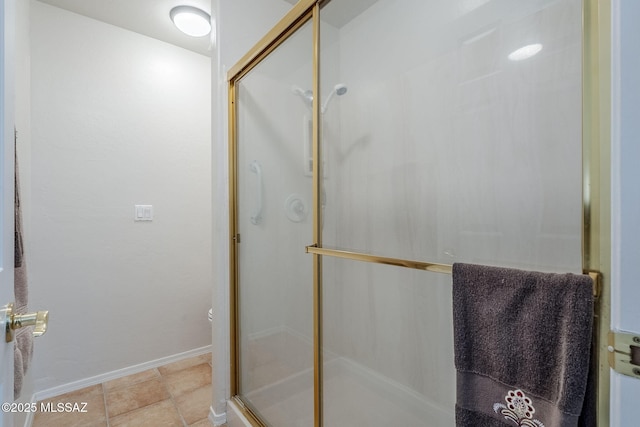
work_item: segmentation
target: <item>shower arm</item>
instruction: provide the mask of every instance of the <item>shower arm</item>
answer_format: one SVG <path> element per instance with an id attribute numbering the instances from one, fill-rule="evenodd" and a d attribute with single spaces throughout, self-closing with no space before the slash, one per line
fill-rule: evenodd
<path id="1" fill-rule="evenodd" d="M 263 185 L 262 180 L 262 170 L 260 164 L 254 160 L 249 166 L 251 172 L 256 173 L 258 181 L 257 186 L 258 197 L 257 207 L 255 213 L 251 216 L 250 220 L 252 224 L 257 225 L 261 222 L 262 218 L 262 211 L 263 207 L 262 198 L 262 189 Z"/>
<path id="2" fill-rule="evenodd" d="M 321 107 L 321 114 L 324 114 L 331 100 L 335 93 L 335 90 L 333 90 L 328 96 L 327 98 Z"/>

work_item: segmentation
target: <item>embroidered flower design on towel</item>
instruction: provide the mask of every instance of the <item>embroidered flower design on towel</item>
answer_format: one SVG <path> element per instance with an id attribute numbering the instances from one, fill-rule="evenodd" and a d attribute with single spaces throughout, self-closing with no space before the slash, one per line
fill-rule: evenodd
<path id="1" fill-rule="evenodd" d="M 498 413 L 498 412 L 505 416 L 505 419 L 513 421 L 518 427 L 544 427 L 544 424 L 538 420 L 532 418 L 535 411 L 532 400 L 528 397 L 519 389 L 517 390 L 510 390 L 505 397 L 506 405 L 499 403 L 495 403 L 493 406 L 494 412 Z"/>

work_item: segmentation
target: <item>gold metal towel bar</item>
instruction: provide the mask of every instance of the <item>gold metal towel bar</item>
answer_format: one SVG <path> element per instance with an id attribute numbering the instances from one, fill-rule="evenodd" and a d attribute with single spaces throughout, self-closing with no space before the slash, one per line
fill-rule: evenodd
<path id="1" fill-rule="evenodd" d="M 452 265 L 448 264 L 424 262 L 379 256 L 341 250 L 325 248 L 320 248 L 314 245 L 306 247 L 306 252 L 313 254 L 374 263 L 410 268 L 439 273 L 448 274 L 452 274 Z M 592 279 L 594 284 L 593 293 L 594 297 L 598 298 L 600 294 L 600 272 L 589 271 L 584 273 L 589 275 Z"/>

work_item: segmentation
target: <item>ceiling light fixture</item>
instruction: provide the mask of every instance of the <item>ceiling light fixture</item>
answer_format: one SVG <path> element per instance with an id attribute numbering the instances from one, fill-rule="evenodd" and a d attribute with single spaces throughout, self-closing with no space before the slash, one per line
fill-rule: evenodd
<path id="1" fill-rule="evenodd" d="M 193 37 L 201 37 L 210 33 L 211 29 L 211 18 L 209 14 L 202 10 L 191 6 L 176 6 L 170 10 L 170 17 L 176 27 L 186 34 Z"/>

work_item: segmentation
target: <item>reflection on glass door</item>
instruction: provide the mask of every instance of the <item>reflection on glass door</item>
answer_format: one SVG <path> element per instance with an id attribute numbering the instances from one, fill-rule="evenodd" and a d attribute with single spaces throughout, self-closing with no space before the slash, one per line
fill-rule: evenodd
<path id="1" fill-rule="evenodd" d="M 312 183 L 308 168 L 310 139 L 311 135 L 307 130 L 311 115 L 312 45 L 311 24 L 306 24 L 236 83 L 237 145 L 237 231 L 240 236 L 237 246 L 237 345 L 239 369 L 238 393 L 244 403 L 268 425 L 283 427 L 313 426 L 313 383 L 312 296 L 313 276 L 311 259 L 303 250 L 312 238 Z"/>

